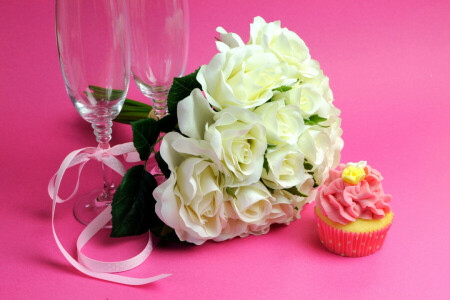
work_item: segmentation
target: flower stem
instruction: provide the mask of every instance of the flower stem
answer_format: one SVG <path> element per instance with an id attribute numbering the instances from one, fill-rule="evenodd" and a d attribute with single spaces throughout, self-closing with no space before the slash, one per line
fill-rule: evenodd
<path id="1" fill-rule="evenodd" d="M 152 106 L 138 101 L 132 100 L 127 98 L 126 100 L 125 98 L 125 102 L 124 106 L 128 105 L 135 106 L 143 107 L 152 108 Z"/>

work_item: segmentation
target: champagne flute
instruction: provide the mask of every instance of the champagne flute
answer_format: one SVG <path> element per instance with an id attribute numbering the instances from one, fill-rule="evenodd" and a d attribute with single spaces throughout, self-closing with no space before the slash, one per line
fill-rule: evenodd
<path id="1" fill-rule="evenodd" d="M 134 80 L 143 94 L 151 99 L 156 116 L 161 118 L 167 114 L 167 97 L 174 78 L 183 75 L 186 67 L 188 51 L 189 33 L 188 0 L 154 0 L 150 1 L 142 0 L 127 1 L 130 26 L 131 54 L 131 69 Z"/>
<path id="2" fill-rule="evenodd" d="M 56 0 L 56 33 L 59 58 L 67 92 L 73 104 L 83 119 L 91 123 L 100 149 L 109 149 L 110 145 L 112 121 L 119 113 L 123 105 L 128 90 L 130 73 L 129 32 L 125 0 Z M 113 182 L 110 168 L 102 164 L 104 184 L 103 189 L 94 191 L 78 199 L 74 207 L 74 215 L 82 224 L 87 224 L 99 214 L 112 200 L 116 187 Z"/>

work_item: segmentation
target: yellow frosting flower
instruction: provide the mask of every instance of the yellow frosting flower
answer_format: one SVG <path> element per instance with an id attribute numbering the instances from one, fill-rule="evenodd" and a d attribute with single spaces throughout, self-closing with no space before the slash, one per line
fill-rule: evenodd
<path id="1" fill-rule="evenodd" d="M 352 165 L 347 165 L 347 166 L 344 170 L 342 175 L 342 179 L 346 182 L 350 184 L 354 184 L 355 185 L 364 179 L 366 174 L 363 167 Z"/>

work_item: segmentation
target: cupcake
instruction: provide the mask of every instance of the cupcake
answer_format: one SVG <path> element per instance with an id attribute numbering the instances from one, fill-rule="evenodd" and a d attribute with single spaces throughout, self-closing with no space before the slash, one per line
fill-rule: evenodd
<path id="1" fill-rule="evenodd" d="M 393 214 L 389 203 L 392 197 L 384 193 L 381 183 L 383 177 L 377 170 L 373 169 L 363 161 L 356 163 L 340 164 L 337 170 L 330 170 L 328 177 L 318 191 L 316 198 L 316 204 L 315 213 L 317 221 L 319 237 L 323 245 L 329 250 L 342 256 L 358 257 L 372 254 L 379 250 L 382 246 L 393 220 Z"/>

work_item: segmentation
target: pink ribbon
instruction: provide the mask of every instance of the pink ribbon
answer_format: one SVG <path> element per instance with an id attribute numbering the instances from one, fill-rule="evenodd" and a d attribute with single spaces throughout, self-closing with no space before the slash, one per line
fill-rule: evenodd
<path id="1" fill-rule="evenodd" d="M 132 269 L 143 263 L 148 257 L 152 251 L 151 232 L 146 246 L 138 255 L 127 260 L 108 262 L 96 260 L 88 257 L 81 252 L 84 245 L 111 220 L 111 205 L 107 206 L 82 232 L 78 238 L 77 243 L 77 251 L 78 261 L 73 258 L 65 249 L 60 242 L 55 231 L 54 222 L 56 203 L 62 203 L 71 199 L 76 193 L 78 189 L 80 176 L 82 170 L 85 164 L 92 159 L 100 161 L 111 168 L 122 176 L 125 174 L 126 170 L 122 163 L 114 156 L 124 155 L 126 161 L 137 161 L 137 154 L 132 142 L 128 143 L 117 145 L 109 149 L 102 149 L 93 147 L 89 147 L 73 151 L 65 158 L 60 167 L 50 181 L 48 187 L 48 192 L 53 201 L 52 210 L 52 228 L 54 237 L 59 249 L 67 260 L 78 270 L 83 273 L 92 277 L 108 281 L 130 285 L 144 285 L 170 276 L 172 274 L 161 274 L 153 277 L 145 278 L 136 278 L 113 274 L 110 273 L 120 272 Z M 71 195 L 66 199 L 61 199 L 58 195 L 59 188 L 64 174 L 68 169 L 78 165 L 78 177 L 76 185 Z"/>

